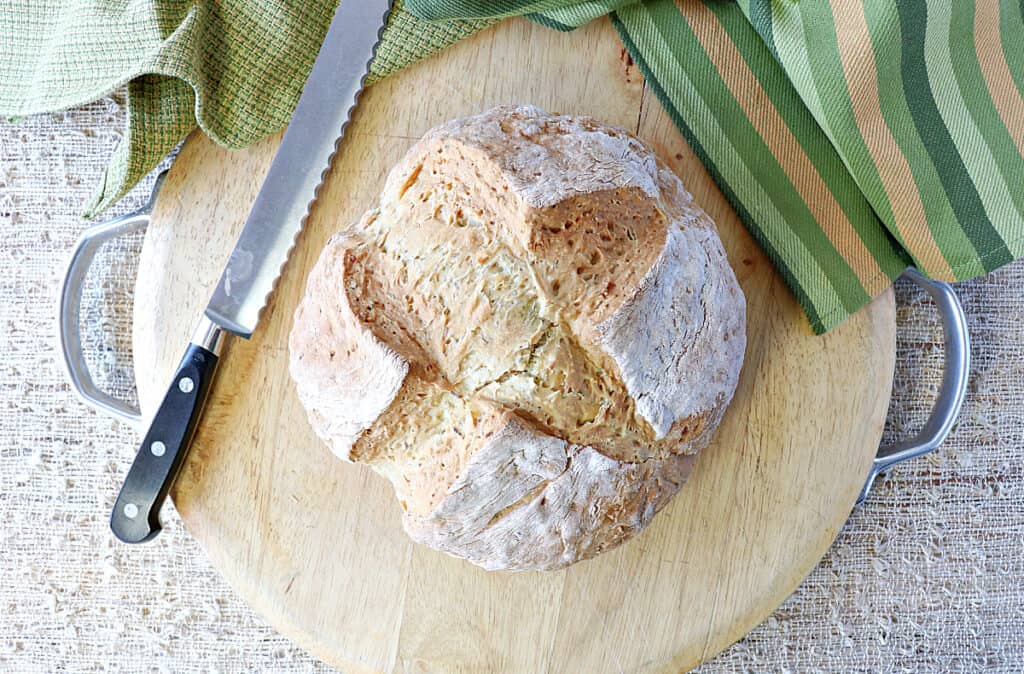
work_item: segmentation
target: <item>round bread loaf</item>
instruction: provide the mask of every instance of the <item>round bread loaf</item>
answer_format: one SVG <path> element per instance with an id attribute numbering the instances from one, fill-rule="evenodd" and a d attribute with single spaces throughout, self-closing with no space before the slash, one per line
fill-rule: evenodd
<path id="1" fill-rule="evenodd" d="M 314 429 L 343 460 L 366 463 L 393 483 L 406 531 L 414 540 L 490 569 L 557 569 L 612 548 L 640 531 L 682 486 L 698 451 L 706 446 L 735 390 L 745 348 L 745 304 L 713 223 L 685 191 L 679 178 L 633 135 L 587 118 L 551 115 L 534 107 L 503 107 L 433 128 L 390 173 L 378 206 L 331 240 L 311 274 L 290 335 L 290 371 Z"/>

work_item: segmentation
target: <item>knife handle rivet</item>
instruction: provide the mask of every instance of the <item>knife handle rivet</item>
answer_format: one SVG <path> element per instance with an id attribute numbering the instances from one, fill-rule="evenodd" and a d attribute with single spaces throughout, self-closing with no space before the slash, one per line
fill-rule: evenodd
<path id="1" fill-rule="evenodd" d="M 166 449 L 166 445 L 161 441 L 155 441 L 151 444 L 150 449 L 152 454 L 157 457 L 162 457 L 165 453 Z"/>
<path id="2" fill-rule="evenodd" d="M 187 394 L 192 392 L 194 388 L 194 381 L 188 377 L 184 377 L 178 381 L 178 387 L 182 392 Z"/>
<path id="3" fill-rule="evenodd" d="M 123 511 L 124 515 L 130 519 L 135 519 L 139 512 L 138 506 L 133 503 L 129 503 L 124 506 Z"/>

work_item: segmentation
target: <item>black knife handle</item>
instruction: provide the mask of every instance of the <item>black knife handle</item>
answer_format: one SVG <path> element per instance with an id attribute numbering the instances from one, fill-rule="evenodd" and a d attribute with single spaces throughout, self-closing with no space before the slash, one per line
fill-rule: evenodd
<path id="1" fill-rule="evenodd" d="M 217 327 L 215 337 L 207 344 L 212 350 L 203 345 L 190 343 L 130 468 L 112 511 L 110 525 L 116 537 L 126 543 L 141 543 L 153 539 L 160 531 L 159 512 L 187 452 L 200 418 L 217 365 L 221 333 Z"/>

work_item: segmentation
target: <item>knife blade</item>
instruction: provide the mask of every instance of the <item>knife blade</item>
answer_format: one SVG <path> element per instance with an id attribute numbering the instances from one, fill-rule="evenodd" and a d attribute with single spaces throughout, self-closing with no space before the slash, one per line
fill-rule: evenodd
<path id="1" fill-rule="evenodd" d="M 129 470 L 111 513 L 110 526 L 116 537 L 127 543 L 140 543 L 153 539 L 160 531 L 159 510 L 184 459 L 201 415 L 227 334 L 250 339 L 319 190 L 356 105 L 391 8 L 392 0 L 341 0 L 307 80 L 290 123 L 220 279 Z"/>

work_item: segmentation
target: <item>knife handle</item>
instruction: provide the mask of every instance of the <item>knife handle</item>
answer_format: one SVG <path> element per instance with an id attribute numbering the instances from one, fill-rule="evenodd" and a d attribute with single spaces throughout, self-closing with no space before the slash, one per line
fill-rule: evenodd
<path id="1" fill-rule="evenodd" d="M 111 529 L 117 538 L 126 543 L 141 543 L 151 540 L 161 531 L 159 512 L 187 452 L 198 424 L 215 372 L 225 333 L 221 328 L 204 317 L 177 368 L 171 383 L 147 431 L 115 502 L 110 520 Z"/>

